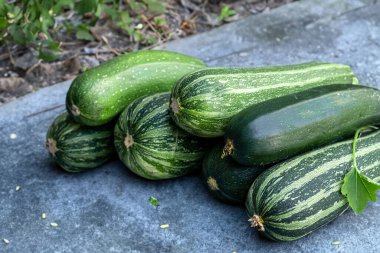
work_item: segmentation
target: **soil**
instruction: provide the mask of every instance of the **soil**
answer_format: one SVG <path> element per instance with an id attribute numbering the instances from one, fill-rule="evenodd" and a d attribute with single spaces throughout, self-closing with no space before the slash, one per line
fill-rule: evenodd
<path id="1" fill-rule="evenodd" d="M 62 34 L 60 57 L 54 62 L 44 62 L 38 59 L 36 48 L 17 45 L 9 45 L 0 47 L 0 105 L 14 100 L 19 97 L 47 86 L 66 80 L 73 79 L 77 75 L 89 68 L 96 66 L 120 54 L 145 48 L 149 48 L 168 41 L 185 37 L 194 34 L 208 31 L 226 23 L 235 21 L 246 16 L 268 11 L 272 9 L 295 0 L 242 0 L 238 1 L 200 0 L 167 0 L 167 12 L 160 16 L 167 21 L 165 26 L 155 27 L 152 17 L 144 17 L 141 24 L 136 21 L 136 29 L 141 29 L 143 34 L 156 37 L 159 41 L 152 45 L 146 45 L 132 41 L 130 37 L 126 32 L 122 31 L 106 19 L 98 22 L 91 32 L 96 40 L 89 42 L 76 39 Z M 218 17 L 221 10 L 226 5 L 237 14 L 222 20 Z"/>

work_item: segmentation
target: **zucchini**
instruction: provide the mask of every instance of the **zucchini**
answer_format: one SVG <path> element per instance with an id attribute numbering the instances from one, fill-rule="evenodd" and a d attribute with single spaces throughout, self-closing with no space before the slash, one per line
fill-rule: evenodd
<path id="1" fill-rule="evenodd" d="M 215 137 L 222 136 L 231 118 L 246 107 L 274 98 L 305 90 L 310 88 L 324 85 L 339 84 L 354 84 L 358 82 L 350 67 L 346 65 L 338 64 L 311 62 L 302 64 L 285 66 L 248 68 L 210 68 L 196 71 L 185 76 L 175 85 L 172 91 L 171 100 L 172 117 L 179 126 L 190 133 L 203 137 Z"/>
<path id="2" fill-rule="evenodd" d="M 202 180 L 212 195 L 218 199 L 231 204 L 244 204 L 247 193 L 254 180 L 264 169 L 260 167 L 249 167 L 240 165 L 231 158 L 221 159 L 220 153 L 224 146 L 220 143 L 210 150 L 204 157 L 202 169 Z"/>
<path id="3" fill-rule="evenodd" d="M 176 126 L 170 117 L 169 110 L 169 93 L 160 93 L 139 98 L 130 104 L 121 114 L 115 128 L 115 146 L 120 159 L 131 171 L 138 175 L 147 179 L 156 180 L 172 178 L 178 177 L 192 172 L 201 167 L 201 161 L 205 152 L 202 139 L 191 135 Z"/>
<path id="4" fill-rule="evenodd" d="M 251 225 L 270 239 L 282 241 L 292 241 L 300 238 L 331 222 L 349 208 L 347 198 L 341 192 L 344 176 L 353 168 L 352 149 L 353 140 L 349 140 L 329 145 L 278 164 L 265 171 L 255 180 L 248 193 L 246 205 Z M 358 139 L 356 151 L 357 164 L 362 173 L 376 182 L 380 182 L 380 129 L 368 135 Z"/>
<path id="5" fill-rule="evenodd" d="M 107 62 L 89 70 L 83 73 L 76 78 L 71 85 L 67 94 L 66 101 L 67 110 L 74 118 L 77 122 L 91 126 L 101 125 L 107 123 L 120 113 L 123 109 L 135 99 L 141 96 L 167 91 L 170 91 L 175 82 L 187 73 L 198 69 L 205 68 L 205 64 L 199 60 L 189 56 L 177 53 L 165 51 L 151 50 L 153 51 L 140 51 L 119 56 Z"/>
<path id="6" fill-rule="evenodd" d="M 109 124 L 97 127 L 90 127 L 81 125 L 74 121 L 66 111 L 55 118 L 48 130 L 46 140 L 46 145 L 51 157 L 60 167 L 69 172 L 78 172 L 94 168 L 100 166 L 114 156 L 115 152 L 113 142 L 113 124 Z"/>
<path id="7" fill-rule="evenodd" d="M 380 91 L 369 87 L 353 85 L 330 85 L 315 88 L 290 95 L 270 100 L 248 108 L 242 111 L 231 120 L 225 135 L 226 144 L 224 150 L 224 155 L 230 155 L 239 163 L 246 165 L 260 165 L 274 163 L 323 145 L 342 140 L 354 135 L 356 130 L 362 126 L 380 124 Z"/>

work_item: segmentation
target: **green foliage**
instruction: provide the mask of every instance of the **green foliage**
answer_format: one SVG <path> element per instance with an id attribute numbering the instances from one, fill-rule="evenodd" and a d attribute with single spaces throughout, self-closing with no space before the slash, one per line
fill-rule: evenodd
<path id="1" fill-rule="evenodd" d="M 141 31 L 137 30 L 132 22 L 134 20 L 142 21 L 141 14 L 154 16 L 166 12 L 166 6 L 160 0 L 143 0 L 139 1 L 135 0 L 124 1 L 120 0 L 87 0 L 83 1 L 69 0 L 19 0 L 11 3 L 5 0 L 0 0 L 0 46 L 6 44 L 13 43 L 38 48 L 40 58 L 47 61 L 54 60 L 58 57 L 60 48 L 57 39 L 57 34 L 59 30 L 63 30 L 69 33 L 75 34 L 76 38 L 81 40 L 92 41 L 94 38 L 90 30 L 101 18 L 107 18 L 128 34 L 134 41 L 149 44 L 158 41 L 154 38 L 145 38 Z M 61 23 L 57 22 L 57 16 L 66 17 L 68 12 L 73 12 L 80 20 L 79 24 L 72 22 L 70 18 L 65 20 Z"/>
<path id="2" fill-rule="evenodd" d="M 224 21 L 229 17 L 236 15 L 236 11 L 232 10 L 229 6 L 224 6 L 221 10 L 220 14 L 219 14 L 218 18 L 220 21 Z"/>
<path id="3" fill-rule="evenodd" d="M 359 170 L 356 161 L 356 146 L 359 135 L 363 130 L 368 130 L 370 127 L 364 127 L 357 130 L 354 138 L 353 145 L 353 168 L 346 174 L 344 178 L 344 182 L 341 188 L 342 194 L 346 196 L 347 199 L 350 206 L 356 214 L 360 214 L 366 208 L 367 202 L 371 201 L 375 202 L 377 198 L 376 191 L 380 190 L 380 185 L 371 179 L 362 174 Z"/>

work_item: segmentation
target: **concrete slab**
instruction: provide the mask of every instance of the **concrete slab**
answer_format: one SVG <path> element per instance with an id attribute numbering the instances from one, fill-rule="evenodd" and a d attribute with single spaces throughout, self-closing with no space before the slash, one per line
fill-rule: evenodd
<path id="1" fill-rule="evenodd" d="M 380 203 L 371 204 L 361 216 L 355 216 L 350 210 L 335 221 L 309 236 L 298 241 L 287 243 L 272 242 L 259 237 L 249 226 L 244 208 L 226 205 L 213 199 L 202 185 L 198 175 L 160 182 L 150 182 L 137 177 L 124 168 L 120 162 L 114 161 L 96 170 L 74 175 L 63 172 L 51 163 L 44 147 L 45 134 L 49 125 L 57 114 L 64 110 L 65 94 L 69 86 L 69 81 L 39 91 L 0 107 L 0 239 L 7 238 L 10 244 L 0 243 L 0 252 L 199 252 L 344 252 L 380 252 L 378 243 L 380 219 L 378 214 Z M 185 53 L 202 58 L 212 66 L 244 66 L 277 65 L 317 60 L 331 61 L 349 64 L 353 67 L 361 82 L 380 88 L 380 4 L 373 1 L 308 0 L 290 4 L 270 12 L 250 17 L 203 34 L 167 44 L 161 48 Z M 149 196 L 157 198 L 161 206 L 155 207 L 149 203 Z M 161 229 L 160 224 L 169 224 L 169 228 Z M 58 223 L 57 227 L 52 227 L 49 223 Z M 41 218 L 42 213 L 46 213 L 46 219 Z M 16 192 L 16 186 L 22 187 Z"/>

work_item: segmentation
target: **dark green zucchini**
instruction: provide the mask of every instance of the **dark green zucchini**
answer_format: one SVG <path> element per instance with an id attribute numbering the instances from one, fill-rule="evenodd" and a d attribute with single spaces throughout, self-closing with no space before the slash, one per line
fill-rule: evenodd
<path id="1" fill-rule="evenodd" d="M 212 195 L 217 198 L 227 203 L 236 204 L 242 204 L 245 202 L 247 193 L 255 178 L 265 169 L 261 167 L 250 167 L 239 165 L 231 158 L 221 159 L 220 154 L 224 146 L 221 143 L 215 146 L 211 151 L 207 153 L 203 161 L 202 174 L 202 180 Z"/>
<path id="2" fill-rule="evenodd" d="M 156 180 L 179 177 L 190 173 L 201 168 L 201 164 L 205 151 L 203 140 L 199 137 L 193 136 L 179 128 L 175 124 L 172 120 L 169 113 L 169 93 L 160 93 L 152 95 L 141 97 L 132 102 L 121 114 L 115 128 L 115 146 L 121 161 L 133 172 L 138 175 L 147 179 Z"/>
<path id="3" fill-rule="evenodd" d="M 48 130 L 46 140 L 46 146 L 52 158 L 60 167 L 69 172 L 78 172 L 94 168 L 100 166 L 114 156 L 115 152 L 113 142 L 113 132 L 114 124 L 109 124 L 97 127 L 90 127 L 81 125 L 74 121 L 70 115 L 65 112 L 58 116 L 51 125 Z"/>
<path id="4" fill-rule="evenodd" d="M 182 54 L 166 51 L 150 50 L 148 51 L 139 51 L 119 56 L 79 75 L 72 83 L 66 97 L 66 106 L 68 111 L 74 118 L 79 123 L 93 126 L 105 124 L 115 117 L 128 106 L 131 102 L 139 97 L 160 92 L 170 91 L 175 82 L 184 75 L 195 70 L 201 69 L 206 67 L 203 62 L 195 58 Z"/>
<path id="5" fill-rule="evenodd" d="M 351 85 L 330 85 L 315 88 L 294 94 L 267 101 L 246 109 L 242 111 L 231 120 L 225 135 L 225 142 L 224 155 L 230 155 L 238 162 L 244 165 L 260 165 L 274 163 L 318 147 L 353 136 L 356 130 L 363 126 L 380 124 L 380 90 L 363 86 Z"/>
<path id="6" fill-rule="evenodd" d="M 347 199 L 341 192 L 341 188 L 345 175 L 353 168 L 353 135 L 351 140 L 335 143 L 285 161 L 274 166 L 263 172 L 254 182 L 248 193 L 246 205 L 251 225 L 270 239 L 282 241 L 290 241 L 298 239 L 322 227 L 335 219 L 349 208 Z M 376 182 L 380 182 L 380 129 L 372 133 L 358 139 L 356 150 L 357 165 L 362 173 Z"/>

